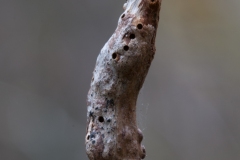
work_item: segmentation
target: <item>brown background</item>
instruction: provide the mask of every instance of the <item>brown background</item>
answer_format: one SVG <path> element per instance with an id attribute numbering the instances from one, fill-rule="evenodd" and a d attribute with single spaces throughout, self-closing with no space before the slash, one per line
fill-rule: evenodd
<path id="1" fill-rule="evenodd" d="M 99 1 L 67 0 L 0 0 L 0 160 L 87 160 L 84 143 L 86 120 L 86 97 L 97 55 L 104 44 L 115 30 L 119 16 L 122 12 L 122 6 L 125 1 L 103 0 Z M 157 52 L 138 100 L 138 123 L 144 134 L 144 141 L 147 151 L 147 160 L 240 160 L 240 10 L 240 0 L 163 0 L 160 23 L 157 38 Z"/>

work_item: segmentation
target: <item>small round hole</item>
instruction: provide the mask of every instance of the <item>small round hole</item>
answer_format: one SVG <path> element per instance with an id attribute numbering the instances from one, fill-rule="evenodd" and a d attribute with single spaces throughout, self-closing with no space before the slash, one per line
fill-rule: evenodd
<path id="1" fill-rule="evenodd" d="M 120 17 L 123 18 L 125 17 L 125 14 L 124 14 Z"/>
<path id="2" fill-rule="evenodd" d="M 131 34 L 130 37 L 130 39 L 134 39 L 135 38 L 135 34 Z"/>
<path id="3" fill-rule="evenodd" d="M 87 139 L 88 141 L 90 137 L 90 136 L 88 134 Z"/>
<path id="4" fill-rule="evenodd" d="M 112 56 L 113 59 L 116 59 L 117 57 L 117 53 L 113 53 Z"/>
<path id="5" fill-rule="evenodd" d="M 100 123 L 101 121 L 101 123 L 104 122 L 104 119 L 101 115 L 98 119 Z"/>
<path id="6" fill-rule="evenodd" d="M 129 46 L 125 45 L 127 46 L 124 46 L 124 50 L 127 51 L 129 50 Z"/>
<path id="7" fill-rule="evenodd" d="M 151 2 L 154 2 L 156 0 L 151 0 Z"/>
<path id="8" fill-rule="evenodd" d="M 138 29 L 142 29 L 143 27 L 143 25 L 142 24 L 138 24 L 137 27 Z"/>

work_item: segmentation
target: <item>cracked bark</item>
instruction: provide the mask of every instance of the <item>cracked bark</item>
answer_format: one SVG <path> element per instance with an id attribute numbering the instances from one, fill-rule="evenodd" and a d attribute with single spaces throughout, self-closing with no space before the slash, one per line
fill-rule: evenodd
<path id="1" fill-rule="evenodd" d="M 144 146 L 141 143 L 143 136 L 141 130 L 137 128 L 136 119 L 136 103 L 139 91 L 141 88 L 155 54 L 155 40 L 159 17 L 159 13 L 161 4 L 161 0 L 128 0 L 124 5 L 124 13 L 120 16 L 117 28 L 112 36 L 102 49 L 97 59 L 87 99 L 87 131 L 85 143 L 86 143 L 86 151 L 90 160 L 127 160 L 131 159 L 136 160 L 144 159 L 146 154 Z"/>

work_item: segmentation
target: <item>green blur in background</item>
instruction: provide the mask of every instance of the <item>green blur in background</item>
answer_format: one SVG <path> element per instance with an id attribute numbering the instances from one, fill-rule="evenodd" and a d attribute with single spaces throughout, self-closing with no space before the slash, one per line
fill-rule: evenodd
<path id="1" fill-rule="evenodd" d="M 65 0 L 0 0 L 0 160 L 88 160 L 85 151 L 86 115 L 86 98 L 97 56 L 105 42 L 110 38 L 117 25 L 118 19 L 123 11 L 122 7 L 125 1 L 103 0 L 99 1 Z M 240 0 L 163 0 L 159 26 L 156 41 L 157 51 L 151 67 L 138 100 L 138 124 L 144 134 L 144 144 L 147 151 L 146 160 L 240 160 Z"/>

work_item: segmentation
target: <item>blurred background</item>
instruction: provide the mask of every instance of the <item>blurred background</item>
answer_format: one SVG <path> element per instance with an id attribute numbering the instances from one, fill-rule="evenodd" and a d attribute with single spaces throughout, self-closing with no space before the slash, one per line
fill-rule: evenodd
<path id="1" fill-rule="evenodd" d="M 119 17 L 123 11 L 122 7 L 126 0 L 115 1 L 111 0 L 92 1 L 72 0 L 0 0 L 0 160 L 88 160 L 85 151 L 86 115 L 86 98 L 97 56 L 100 50 L 110 37 L 116 28 Z M 147 160 L 240 160 L 240 154 L 240 9 L 240 0 L 180 0 L 163 0 L 159 26 L 156 42 L 157 50 L 156 55 L 138 99 L 138 124 L 144 134 L 144 144 L 147 151 Z"/>

